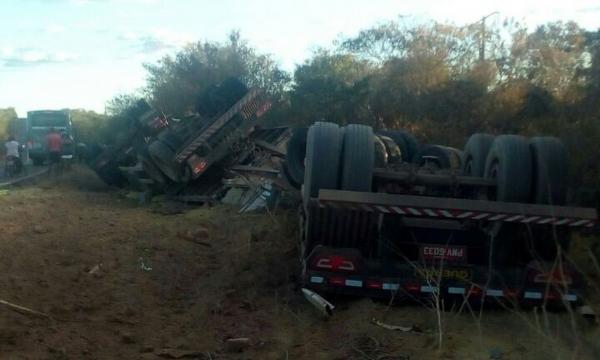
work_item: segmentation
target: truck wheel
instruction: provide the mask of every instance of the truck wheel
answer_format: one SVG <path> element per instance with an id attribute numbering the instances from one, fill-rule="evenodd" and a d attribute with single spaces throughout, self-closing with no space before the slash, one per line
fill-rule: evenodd
<path id="1" fill-rule="evenodd" d="M 380 136 L 374 136 L 374 148 L 375 146 L 374 154 L 374 158 L 375 158 L 374 162 L 376 167 L 381 168 L 385 168 L 388 163 L 388 152 L 386 146 L 384 142 Z"/>
<path id="2" fill-rule="evenodd" d="M 306 156 L 306 145 L 308 128 L 295 128 L 287 145 L 286 156 L 286 162 L 285 167 L 287 176 L 292 184 L 299 187 L 304 182 L 305 167 L 304 160 Z"/>
<path id="3" fill-rule="evenodd" d="M 448 147 L 437 145 L 427 145 L 419 150 L 413 159 L 413 163 L 421 167 L 425 165 L 430 161 L 437 165 L 441 169 L 450 169 L 457 170 L 461 168 L 462 164 L 462 153 L 460 150 Z"/>
<path id="4" fill-rule="evenodd" d="M 161 141 L 154 141 L 149 145 L 148 150 L 151 157 L 155 165 L 171 180 L 178 183 L 185 182 L 183 171 L 183 167 L 175 161 L 175 152 L 171 148 Z"/>
<path id="5" fill-rule="evenodd" d="M 495 138 L 487 158 L 485 170 L 484 174 L 485 178 L 492 179 L 496 181 L 497 186 L 489 189 L 488 194 L 488 199 L 492 200 L 510 202 L 527 202 L 530 200 L 532 171 L 531 167 L 532 161 L 531 153 L 528 142 L 524 137 L 515 135 L 502 135 Z"/>
<path id="6" fill-rule="evenodd" d="M 317 122 L 309 128 L 307 135 L 306 162 L 303 195 L 304 204 L 307 205 L 311 197 L 317 197 L 320 189 L 334 189 L 338 188 L 340 160 L 342 140 L 339 126 L 333 123 Z"/>
<path id="7" fill-rule="evenodd" d="M 564 205 L 566 201 L 568 165 L 568 157 L 566 148 L 560 140 L 554 137 L 535 137 L 530 139 L 529 143 L 533 160 L 532 198 L 534 203 L 554 205 Z"/>
<path id="8" fill-rule="evenodd" d="M 402 130 L 384 130 L 377 133 L 386 136 L 390 138 L 397 144 L 400 149 L 402 153 L 402 158 L 404 162 L 411 162 L 418 150 L 419 144 L 415 137 L 410 133 L 406 131 Z"/>
<path id="9" fill-rule="evenodd" d="M 378 135 L 376 138 L 380 139 L 384 144 L 387 155 L 387 163 L 394 164 L 402 162 L 402 152 L 399 146 L 390 138 L 386 136 L 382 135 Z"/>
<path id="10" fill-rule="evenodd" d="M 487 157 L 495 137 L 491 134 L 481 133 L 476 133 L 469 138 L 464 149 L 464 161 L 462 169 L 465 176 L 483 177 L 484 175 Z"/>
<path id="11" fill-rule="evenodd" d="M 345 127 L 342 148 L 342 162 L 341 189 L 353 191 L 370 191 L 372 186 L 375 151 L 374 138 L 372 127 L 364 125 L 352 124 Z"/>
<path id="12" fill-rule="evenodd" d="M 158 139 L 167 145 L 175 152 L 183 145 L 184 141 L 174 129 L 167 129 L 163 131 L 157 136 Z"/>
<path id="13" fill-rule="evenodd" d="M 148 147 L 146 145 L 138 154 L 138 159 L 142 165 L 142 167 L 145 173 L 160 187 L 164 186 L 169 181 L 156 165 L 154 164 L 148 151 Z"/>

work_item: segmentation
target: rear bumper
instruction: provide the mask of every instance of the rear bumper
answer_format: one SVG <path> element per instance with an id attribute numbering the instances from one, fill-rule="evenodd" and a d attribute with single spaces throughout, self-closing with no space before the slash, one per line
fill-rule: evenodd
<path id="1" fill-rule="evenodd" d="M 490 272 L 487 267 L 467 264 L 417 264 L 404 261 L 387 262 L 372 260 L 364 261 L 354 272 L 326 271 L 314 268 L 311 256 L 309 257 L 302 275 L 303 286 L 319 292 L 401 300 L 430 298 L 434 295 L 449 300 L 468 300 L 473 302 L 527 304 L 535 305 L 544 304 L 580 304 L 584 285 L 579 274 L 575 274 L 569 269 L 570 278 L 575 279 L 569 285 L 562 283 L 534 283 L 531 279 L 531 267 L 517 268 L 513 267 L 497 268 Z M 312 256 L 338 253 L 339 249 L 322 247 Z"/>

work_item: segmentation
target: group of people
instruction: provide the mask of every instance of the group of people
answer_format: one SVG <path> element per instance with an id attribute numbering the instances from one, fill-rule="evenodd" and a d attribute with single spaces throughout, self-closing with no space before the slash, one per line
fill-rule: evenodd
<path id="1" fill-rule="evenodd" d="M 50 165 L 57 164 L 59 163 L 62 155 L 63 145 L 63 139 L 60 133 L 59 133 L 52 127 L 46 137 L 46 142 Z M 5 153 L 7 161 L 13 161 L 16 166 L 16 172 L 20 173 L 23 168 L 21 149 L 21 144 L 11 135 L 5 145 Z"/>

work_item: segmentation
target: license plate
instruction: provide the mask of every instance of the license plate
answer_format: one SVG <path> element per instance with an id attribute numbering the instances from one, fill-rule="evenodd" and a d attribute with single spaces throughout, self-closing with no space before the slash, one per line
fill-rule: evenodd
<path id="1" fill-rule="evenodd" d="M 432 281 L 437 281 L 438 279 L 449 280 L 464 281 L 468 281 L 472 280 L 472 270 L 468 268 L 444 268 L 425 267 L 421 268 L 415 268 L 415 275 L 427 280 Z"/>
<path id="2" fill-rule="evenodd" d="M 426 261 L 434 261 L 455 262 L 462 262 L 466 261 L 467 257 L 467 248 L 463 246 L 445 245 L 431 244 L 425 244 L 420 246 L 420 250 L 421 258 Z"/>

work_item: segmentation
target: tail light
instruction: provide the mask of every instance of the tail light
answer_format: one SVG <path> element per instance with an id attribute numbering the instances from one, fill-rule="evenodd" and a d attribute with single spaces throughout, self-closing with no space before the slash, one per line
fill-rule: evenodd
<path id="1" fill-rule="evenodd" d="M 471 297 L 481 297 L 483 293 L 483 289 L 477 286 L 471 286 L 471 287 L 468 291 L 468 296 Z"/>
<path id="2" fill-rule="evenodd" d="M 409 293 L 415 294 L 419 294 L 421 289 L 421 284 L 417 282 L 406 282 L 404 285 L 404 289 Z"/>
<path id="3" fill-rule="evenodd" d="M 518 299 L 520 295 L 520 293 L 519 291 L 515 289 L 510 289 L 508 288 L 503 290 L 503 293 L 505 297 L 506 298 L 514 301 Z"/>
<path id="4" fill-rule="evenodd" d="M 193 155 L 188 159 L 188 163 L 190 166 L 195 176 L 197 176 L 203 173 L 208 167 L 208 162 L 207 160 L 196 155 Z"/>
<path id="5" fill-rule="evenodd" d="M 319 269 L 333 271 L 353 272 L 357 271 L 357 265 L 356 260 L 342 255 L 322 255 L 320 256 L 316 256 L 313 261 L 313 267 Z"/>

